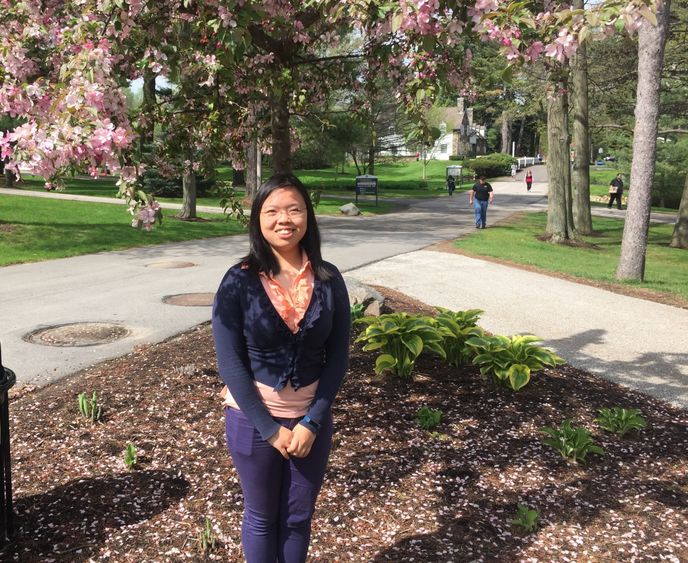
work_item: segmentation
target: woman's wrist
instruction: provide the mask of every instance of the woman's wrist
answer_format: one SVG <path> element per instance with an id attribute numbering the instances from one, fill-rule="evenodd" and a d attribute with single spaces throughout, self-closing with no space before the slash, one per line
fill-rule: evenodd
<path id="1" fill-rule="evenodd" d="M 313 420 L 310 416 L 306 415 L 298 422 L 312 432 L 317 435 L 320 428 L 320 424 Z"/>

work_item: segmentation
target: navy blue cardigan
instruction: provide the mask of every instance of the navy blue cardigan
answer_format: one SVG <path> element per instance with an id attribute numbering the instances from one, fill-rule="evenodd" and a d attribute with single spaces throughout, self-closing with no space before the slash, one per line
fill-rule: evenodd
<path id="1" fill-rule="evenodd" d="M 254 380 L 280 390 L 290 381 L 295 390 L 319 380 L 316 394 L 306 415 L 319 426 L 329 411 L 348 367 L 351 322 L 349 298 L 343 278 L 335 266 L 326 262 L 325 267 L 333 273 L 328 281 L 315 280 L 312 297 L 297 334 L 293 334 L 272 304 L 256 272 L 244 269 L 238 264 L 229 269 L 222 281 L 216 295 L 213 308 L 212 325 L 220 376 L 229 389 L 238 406 L 265 440 L 279 430 L 279 425 L 270 415 L 255 387 Z"/>

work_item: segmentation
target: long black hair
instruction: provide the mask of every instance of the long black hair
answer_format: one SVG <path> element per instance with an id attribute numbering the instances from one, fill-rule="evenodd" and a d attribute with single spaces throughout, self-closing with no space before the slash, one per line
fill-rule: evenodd
<path id="1" fill-rule="evenodd" d="M 323 281 L 332 277 L 332 273 L 325 265 L 321 255 L 321 240 L 314 210 L 309 194 L 301 181 L 292 174 L 278 173 L 267 179 L 259 188 L 252 204 L 249 226 L 249 253 L 241 261 L 252 270 L 277 275 L 280 271 L 279 263 L 272 249 L 262 234 L 260 224 L 260 216 L 263 204 L 267 198 L 273 191 L 283 188 L 294 188 L 301 195 L 306 205 L 307 221 L 306 231 L 300 242 L 301 248 L 306 252 L 316 278 Z"/>

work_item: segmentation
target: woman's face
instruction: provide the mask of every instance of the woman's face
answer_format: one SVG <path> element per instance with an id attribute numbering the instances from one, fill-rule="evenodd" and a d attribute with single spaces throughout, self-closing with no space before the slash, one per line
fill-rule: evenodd
<path id="1" fill-rule="evenodd" d="M 297 249 L 306 232 L 307 226 L 307 214 L 305 200 L 295 188 L 287 187 L 274 190 L 264 201 L 260 213 L 260 226 L 262 234 L 275 253 L 283 254 Z"/>

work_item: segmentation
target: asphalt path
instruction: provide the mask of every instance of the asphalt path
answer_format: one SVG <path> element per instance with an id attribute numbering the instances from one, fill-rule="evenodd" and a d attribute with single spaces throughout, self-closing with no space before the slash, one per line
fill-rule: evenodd
<path id="1" fill-rule="evenodd" d="M 453 196 L 407 202 L 408 209 L 394 214 L 360 217 L 320 217 L 324 257 L 354 279 L 395 288 L 434 306 L 485 309 L 481 324 L 489 330 L 505 334 L 533 332 L 573 364 L 688 408 L 688 311 L 615 294 L 595 288 L 463 256 L 425 250 L 429 245 L 475 231 L 472 211 L 465 192 Z M 247 252 L 247 238 L 243 235 L 111 252 L 0 268 L 0 335 L 3 363 L 14 370 L 20 383 L 44 385 L 102 360 L 127 354 L 137 345 L 161 341 L 210 319 L 210 308 L 178 306 L 163 303 L 165 296 L 214 292 L 225 270 Z M 25 340 L 27 334 L 43 327 L 84 322 L 112 323 L 130 331 L 126 338 L 95 346 L 63 347 L 39 345 Z M 520 177 L 493 182 L 496 203 L 488 210 L 488 228 L 498 228 L 499 221 L 518 211 L 546 209 L 545 167 L 534 167 L 536 184 L 527 194 Z M 594 212 L 621 217 L 624 213 L 604 208 Z M 192 263 L 191 267 L 168 269 L 172 262 Z M 672 222 L 672 216 L 656 216 L 652 220 Z"/>

